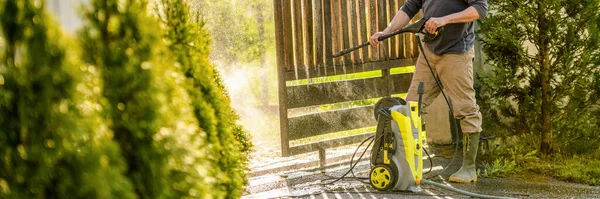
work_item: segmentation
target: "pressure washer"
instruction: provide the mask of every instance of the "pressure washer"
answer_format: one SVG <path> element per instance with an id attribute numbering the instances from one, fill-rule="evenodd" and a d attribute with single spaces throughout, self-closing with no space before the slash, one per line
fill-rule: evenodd
<path id="1" fill-rule="evenodd" d="M 375 135 L 363 141 L 359 146 L 360 147 L 367 141 L 371 140 L 355 164 L 353 163 L 354 155 L 351 159 L 351 169 L 341 177 L 330 183 L 340 180 L 353 170 L 356 165 L 364 155 L 368 148 L 373 144 L 371 151 L 370 163 L 371 167 L 368 178 L 370 186 L 380 191 L 404 191 L 421 192 L 420 184 L 427 184 L 474 197 L 483 198 L 507 198 L 473 193 L 428 180 L 423 178 L 423 151 L 429 156 L 424 147 L 426 135 L 421 117 L 421 100 L 424 93 L 424 87 L 421 81 L 418 87 L 419 98 L 417 102 L 405 100 L 401 98 L 388 96 L 382 98 L 374 105 L 374 114 L 377 124 Z M 427 39 L 434 39 L 443 28 L 438 29 L 435 34 L 429 34 L 424 30 L 424 26 L 428 19 L 423 18 L 393 33 L 380 36 L 377 41 L 382 41 L 399 34 L 406 33 L 412 33 L 416 35 L 418 45 L 421 51 L 424 51 L 421 40 L 421 34 Z M 434 72 L 426 56 L 422 54 L 451 112 L 454 112 L 450 100 L 445 93 L 439 78 Z M 369 41 L 357 46 L 335 53 L 332 57 L 339 57 L 353 51 L 370 45 Z M 456 121 L 452 119 L 454 123 L 452 131 L 456 134 L 458 140 L 458 131 Z M 458 148 L 458 142 L 455 142 L 455 155 L 450 163 L 454 161 Z M 428 158 L 432 164 L 431 157 Z M 449 164 L 443 172 L 447 169 Z"/>

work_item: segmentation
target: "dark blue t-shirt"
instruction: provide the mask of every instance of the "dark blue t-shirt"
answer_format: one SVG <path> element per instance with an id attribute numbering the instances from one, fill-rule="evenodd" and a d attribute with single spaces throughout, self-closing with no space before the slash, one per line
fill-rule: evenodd
<path id="1" fill-rule="evenodd" d="M 464 23 L 448 24 L 444 26 L 444 30 L 432 40 L 425 43 L 436 55 L 449 54 L 458 54 L 465 53 L 473 47 L 475 38 L 474 31 L 474 22 Z M 477 11 L 480 17 L 483 18 L 487 15 L 487 0 L 407 0 L 401 9 L 403 11 L 411 18 L 422 8 L 425 18 L 436 17 L 441 17 L 462 11 L 472 5 Z"/>

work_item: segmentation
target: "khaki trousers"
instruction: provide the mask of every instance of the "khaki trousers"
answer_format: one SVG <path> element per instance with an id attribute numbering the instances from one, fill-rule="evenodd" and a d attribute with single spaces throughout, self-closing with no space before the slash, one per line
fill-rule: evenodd
<path id="1" fill-rule="evenodd" d="M 418 58 L 409 90 L 406 99 L 409 101 L 418 101 L 418 93 L 417 93 L 419 82 L 424 82 L 425 92 L 422 97 L 423 114 L 426 114 L 426 109 L 433 101 L 441 93 L 423 57 L 423 53 L 425 53 L 434 72 L 439 77 L 445 92 L 447 96 L 451 99 L 454 111 L 453 114 L 456 119 L 460 120 L 460 125 L 463 133 L 472 133 L 481 132 L 482 117 L 475 99 L 475 91 L 473 87 L 473 63 L 474 53 L 473 48 L 464 54 L 446 54 L 439 56 L 430 51 L 426 45 L 424 45 L 425 52 L 421 52 Z"/>

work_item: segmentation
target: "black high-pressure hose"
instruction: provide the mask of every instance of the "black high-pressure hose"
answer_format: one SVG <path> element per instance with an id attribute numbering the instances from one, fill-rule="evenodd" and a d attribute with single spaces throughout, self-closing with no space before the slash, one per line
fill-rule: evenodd
<path id="1" fill-rule="evenodd" d="M 420 37 L 417 35 L 416 37 L 418 42 L 417 42 L 420 49 L 428 67 L 434 79 L 444 98 L 449 108 L 449 110 L 453 115 L 453 112 L 454 114 L 453 107 L 450 100 L 445 93 L 443 86 L 440 81 L 438 76 L 434 72 L 424 51 Z M 450 162 L 442 171 L 439 175 L 440 175 L 446 172 L 446 171 L 455 160 L 456 159 L 459 147 L 459 143 L 458 142 L 459 138 L 458 129 L 455 119 L 452 119 L 455 135 L 456 136 L 455 151 L 453 156 Z"/>

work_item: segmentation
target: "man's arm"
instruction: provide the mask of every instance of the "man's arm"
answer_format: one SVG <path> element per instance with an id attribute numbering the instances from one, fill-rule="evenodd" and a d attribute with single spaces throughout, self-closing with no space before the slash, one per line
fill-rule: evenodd
<path id="1" fill-rule="evenodd" d="M 448 15 L 441 17 L 431 17 L 425 25 L 425 28 L 428 32 L 433 34 L 437 28 L 441 27 L 447 24 L 458 23 L 466 23 L 474 21 L 478 19 L 483 18 L 487 15 L 488 7 L 487 0 L 467 0 L 469 7 L 466 9 L 460 12 Z"/>
<path id="2" fill-rule="evenodd" d="M 466 9 L 460 12 L 448 15 L 441 17 L 433 17 L 428 20 L 425 25 L 425 28 L 429 33 L 434 34 L 437 29 L 448 24 L 455 23 L 466 23 L 474 21 L 480 18 L 480 16 L 477 11 L 474 7 L 471 6 Z"/>

